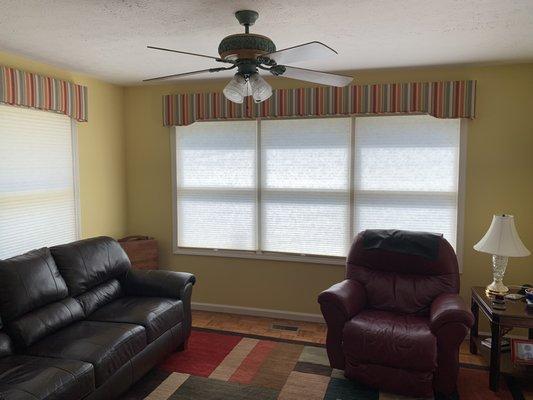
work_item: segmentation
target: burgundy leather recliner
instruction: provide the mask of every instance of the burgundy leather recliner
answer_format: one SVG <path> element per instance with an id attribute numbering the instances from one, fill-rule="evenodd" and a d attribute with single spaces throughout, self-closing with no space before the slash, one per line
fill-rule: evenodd
<path id="1" fill-rule="evenodd" d="M 318 300 L 328 328 L 327 339 L 327 350 L 330 363 L 333 368 L 344 370 L 346 377 L 382 390 L 410 396 L 446 398 L 456 393 L 456 385 L 459 367 L 459 347 L 473 323 L 473 316 L 459 296 L 459 276 L 457 258 L 451 245 L 440 235 L 418 232 L 383 230 L 368 230 L 360 233 L 356 238 L 347 257 L 346 279 L 320 294 Z"/>

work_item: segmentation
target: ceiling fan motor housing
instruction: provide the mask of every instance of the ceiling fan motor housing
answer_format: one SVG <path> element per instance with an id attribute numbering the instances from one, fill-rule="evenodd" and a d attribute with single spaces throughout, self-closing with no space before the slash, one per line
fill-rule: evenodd
<path id="1" fill-rule="evenodd" d="M 219 44 L 218 51 L 221 58 L 227 60 L 248 59 L 254 59 L 259 56 L 277 51 L 275 45 L 271 39 L 262 35 L 247 33 L 242 34 L 236 34 L 225 37 Z"/>

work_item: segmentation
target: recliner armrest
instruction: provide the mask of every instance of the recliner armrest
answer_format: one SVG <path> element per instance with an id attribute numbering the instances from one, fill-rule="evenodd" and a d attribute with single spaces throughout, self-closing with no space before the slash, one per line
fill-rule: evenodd
<path id="1" fill-rule="evenodd" d="M 326 344 L 329 361 L 332 368 L 341 369 L 345 369 L 345 360 L 342 348 L 343 332 L 344 326 L 347 321 L 364 309 L 366 302 L 366 293 L 364 287 L 356 280 L 348 279 L 334 285 L 320 294 L 317 301 L 320 303 L 321 310 L 328 327 L 326 340 Z"/>
<path id="2" fill-rule="evenodd" d="M 336 307 L 343 315 L 345 321 L 349 320 L 363 309 L 364 309 L 366 302 L 366 293 L 364 288 L 357 280 L 347 279 L 334 285 L 320 294 L 317 301 L 322 305 L 330 304 Z"/>
<path id="3" fill-rule="evenodd" d="M 189 284 L 194 285 L 196 279 L 194 275 L 189 273 L 161 270 L 140 270 L 130 269 L 126 275 L 122 283 L 125 290 L 126 294 L 131 295 L 178 298 L 184 300 L 186 296 L 184 292 Z"/>
<path id="4" fill-rule="evenodd" d="M 464 325 L 468 328 L 472 327 L 474 320 L 474 318 L 472 314 L 461 297 L 457 294 L 441 294 L 435 299 L 431 305 L 430 314 L 430 328 L 433 333 L 436 334 L 440 328 L 449 323 L 459 323 Z"/>

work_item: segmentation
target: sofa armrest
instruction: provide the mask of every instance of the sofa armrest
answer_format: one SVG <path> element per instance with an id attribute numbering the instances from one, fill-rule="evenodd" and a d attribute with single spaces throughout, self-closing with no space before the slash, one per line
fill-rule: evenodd
<path id="1" fill-rule="evenodd" d="M 435 299 L 431 305 L 430 314 L 430 329 L 436 335 L 440 329 L 447 324 L 453 323 L 463 324 L 466 328 L 471 328 L 475 319 L 472 314 L 461 297 L 457 294 L 441 294 Z"/>
<path id="2" fill-rule="evenodd" d="M 130 269 L 126 275 L 122 282 L 124 291 L 128 295 L 141 296 L 164 297 L 176 298 L 181 300 L 183 304 L 184 319 L 183 324 L 184 340 L 186 341 L 190 335 L 192 324 L 191 302 L 192 294 L 192 289 L 196 279 L 194 275 L 189 273 L 163 270 L 140 270 Z M 182 346 L 186 347 L 186 343 Z"/>
<path id="3" fill-rule="evenodd" d="M 327 333 L 326 344 L 329 361 L 332 367 L 338 369 L 344 369 L 345 365 L 344 355 L 342 349 L 342 341 L 344 325 L 350 319 L 364 309 L 366 302 L 366 293 L 364 287 L 356 280 L 348 279 L 334 285 L 320 294 L 318 297 L 322 313 L 327 324 Z"/>
<path id="4" fill-rule="evenodd" d="M 186 296 L 185 292 L 189 283 L 192 287 L 196 280 L 194 275 L 189 273 L 160 270 L 142 270 L 130 269 L 125 278 L 123 284 L 126 294 L 131 295 L 162 297 L 170 297 L 184 300 Z"/>

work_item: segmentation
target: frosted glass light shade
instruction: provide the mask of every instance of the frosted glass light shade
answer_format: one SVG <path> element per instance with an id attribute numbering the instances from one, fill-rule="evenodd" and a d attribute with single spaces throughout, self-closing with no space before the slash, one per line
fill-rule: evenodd
<path id="1" fill-rule="evenodd" d="M 531 254 L 529 250 L 525 247 L 520 238 L 516 229 L 513 215 L 494 215 L 490 226 L 488 230 L 481 240 L 473 248 L 478 251 L 500 256 L 511 257 L 524 257 Z"/>
<path id="2" fill-rule="evenodd" d="M 249 82 L 252 93 L 251 93 L 253 97 L 255 102 L 261 102 L 266 100 L 272 96 L 272 88 L 257 72 L 249 77 Z"/>
<path id="3" fill-rule="evenodd" d="M 235 75 L 232 79 L 226 86 L 223 90 L 223 93 L 227 99 L 233 102 L 238 103 L 243 103 L 244 99 L 248 94 L 248 84 L 246 80 L 243 76 L 239 74 L 235 74 Z"/>

